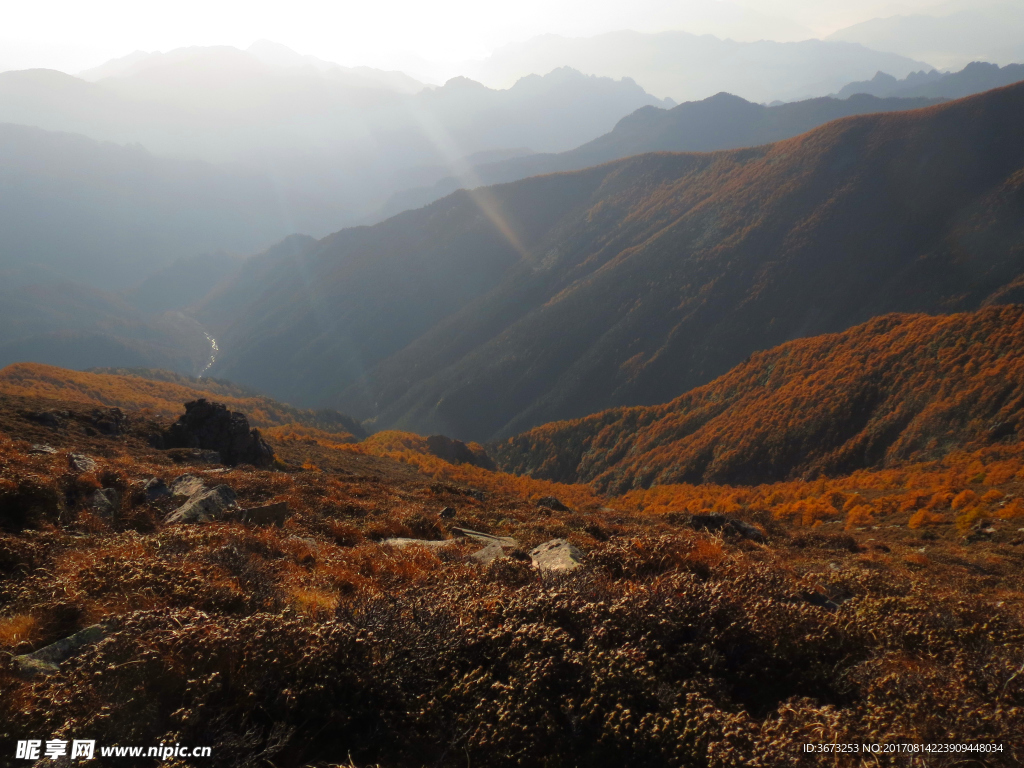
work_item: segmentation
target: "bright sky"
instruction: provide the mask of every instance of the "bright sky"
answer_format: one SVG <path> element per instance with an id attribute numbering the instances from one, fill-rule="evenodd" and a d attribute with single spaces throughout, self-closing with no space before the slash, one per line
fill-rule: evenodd
<path id="1" fill-rule="evenodd" d="M 231 45 L 242 48 L 263 37 L 282 43 L 300 52 L 344 64 L 397 68 L 414 59 L 449 62 L 484 57 L 498 46 L 544 33 L 585 36 L 621 29 L 651 32 L 678 29 L 700 33 L 728 34 L 738 39 L 796 39 L 827 34 L 845 26 L 874 17 L 925 10 L 940 4 L 939 0 L 619 0 L 518 0 L 512 3 L 495 3 L 478 0 L 381 0 L 354 2 L 331 0 L 32 0 L 25 2 L 6 0 L 0 32 L 0 70 L 45 66 L 74 73 L 136 50 L 161 51 L 192 45 Z"/>

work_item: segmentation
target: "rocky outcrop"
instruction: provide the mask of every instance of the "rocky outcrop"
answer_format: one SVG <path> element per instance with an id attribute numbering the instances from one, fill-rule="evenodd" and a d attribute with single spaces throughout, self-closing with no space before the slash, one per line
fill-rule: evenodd
<path id="1" fill-rule="evenodd" d="M 557 498 L 552 496 L 547 497 L 543 497 L 537 500 L 536 504 L 538 508 L 547 509 L 560 512 L 568 512 L 572 511 Z"/>
<path id="2" fill-rule="evenodd" d="M 554 539 L 538 546 L 529 553 L 534 566 L 540 571 L 559 572 L 567 572 L 575 569 L 582 564 L 583 555 L 575 546 L 563 539 Z"/>
<path id="3" fill-rule="evenodd" d="M 91 423 L 99 433 L 107 436 L 114 437 L 122 435 L 127 427 L 127 419 L 123 412 L 117 408 L 108 408 L 104 409 L 94 409 L 90 416 Z"/>
<path id="4" fill-rule="evenodd" d="M 228 510 L 235 506 L 236 494 L 228 485 L 220 485 L 207 490 L 202 490 L 191 497 L 185 503 L 169 514 L 165 520 L 166 523 L 204 523 L 222 519 Z"/>
<path id="5" fill-rule="evenodd" d="M 239 464 L 249 464 L 260 467 L 270 466 L 274 458 L 273 451 L 262 438 L 257 429 L 251 429 L 244 414 L 229 411 L 225 405 L 201 399 L 185 404 L 186 413 L 161 435 L 165 449 L 179 449 L 186 448 L 217 452 L 222 463 L 231 466 Z"/>

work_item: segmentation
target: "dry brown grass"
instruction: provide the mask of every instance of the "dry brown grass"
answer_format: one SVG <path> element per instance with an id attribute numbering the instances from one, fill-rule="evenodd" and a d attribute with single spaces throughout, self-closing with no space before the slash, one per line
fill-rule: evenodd
<path id="1" fill-rule="evenodd" d="M 1006 450 L 964 454 L 939 462 L 819 481 L 741 488 L 722 486 L 665 486 L 610 499 L 577 488 L 566 513 L 538 510 L 535 497 L 558 486 L 466 467 L 442 468 L 403 449 L 395 456 L 421 474 L 357 475 L 331 470 L 335 456 L 365 458 L 350 447 L 311 445 L 282 471 L 178 466 L 130 437 L 86 449 L 98 459 L 97 471 L 82 479 L 69 472 L 66 455 L 29 455 L 28 442 L 0 435 L 0 493 L 5 501 L 0 547 L 0 642 L 7 650 L 37 648 L 98 620 L 112 621 L 112 636 L 65 664 L 60 675 L 33 683 L 19 678 L 0 653 L 0 738 L 24 738 L 27 733 L 87 733 L 106 743 L 190 742 L 215 745 L 215 765 L 319 766 L 351 753 L 354 765 L 413 766 L 514 765 L 660 766 L 819 765 L 799 750 L 806 741 L 967 740 L 1014 744 L 1024 724 L 1024 676 L 1012 677 L 1024 662 L 1024 557 L 1014 523 L 998 518 L 1022 495 L 1018 470 L 1008 475 Z M 186 470 L 232 486 L 244 506 L 284 500 L 292 513 L 282 528 L 246 526 L 233 519 L 201 526 L 164 526 L 170 503 L 147 501 L 133 489 L 148 475 L 170 479 Z M 474 546 L 392 548 L 380 541 L 394 535 L 447 538 L 452 524 L 517 538 L 523 551 L 558 535 L 583 550 L 586 566 L 567 576 L 544 575 L 512 556 L 482 568 L 468 557 Z M 723 512 L 762 527 L 768 544 L 692 531 L 685 522 L 695 512 Z M 967 541 L 952 522 L 951 501 L 969 488 L 976 498 L 960 515 L 982 508 L 997 528 L 990 538 Z M 95 485 L 124 488 L 121 518 L 107 521 L 86 510 Z M 988 755 L 988 766 L 1019 765 L 1020 752 Z M 839 756 L 830 764 L 861 768 L 856 759 Z M 457 510 L 452 520 L 437 515 L 445 505 Z"/>

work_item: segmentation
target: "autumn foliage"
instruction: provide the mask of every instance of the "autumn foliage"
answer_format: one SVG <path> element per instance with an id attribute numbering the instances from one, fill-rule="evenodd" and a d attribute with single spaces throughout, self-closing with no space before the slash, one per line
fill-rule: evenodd
<path id="1" fill-rule="evenodd" d="M 393 431 L 353 444 L 315 427 L 279 425 L 266 430 L 279 460 L 277 470 L 183 465 L 145 441 L 161 417 L 134 409 L 117 437 L 89 433 L 97 402 L 0 394 L 0 750 L 26 735 L 72 733 L 108 744 L 188 743 L 213 745 L 212 766 L 273 764 L 281 768 L 570 765 L 605 767 L 822 765 L 801 746 L 811 742 L 961 741 L 1003 745 L 985 758 L 989 767 L 1018 766 L 1024 715 L 1024 580 L 1022 576 L 1024 465 L 1016 442 L 947 450 L 939 457 L 834 476 L 751 485 L 667 484 L 607 496 L 594 488 L 448 463 L 431 454 L 423 437 Z M 147 500 L 142 484 L 152 476 L 168 481 L 185 472 L 232 487 L 242 507 L 284 501 L 290 513 L 282 528 L 249 526 L 234 514 L 205 526 L 164 524 L 174 499 Z M 63 663 L 54 676 L 25 680 L 11 659 L 101 621 L 109 636 Z M 536 571 L 526 551 L 559 536 L 584 552 L 584 567 L 564 576 Z M 451 535 L 454 526 L 515 538 L 520 547 L 484 567 L 470 557 L 476 547 Z M 748 522 L 766 534 L 765 543 L 692 528 L 691 516 L 711 512 Z M 113 518 L 96 514 L 91 501 L 98 488 L 118 489 L 121 501 Z M 442 549 L 389 546 L 391 536 L 449 540 Z M 96 466 L 82 473 L 71 468 L 69 453 L 91 455 Z M 566 513 L 537 507 L 537 498 L 555 495 L 571 509 Z M 57 429 L 40 424 L 34 415 L 44 408 L 63 414 Z M 860 767 L 852 755 L 835 755 L 829 765 Z"/>
<path id="2" fill-rule="evenodd" d="M 949 316 L 891 315 L 880 317 L 842 333 L 797 340 L 754 356 L 727 374 L 664 405 L 615 409 L 577 420 L 545 425 L 489 447 L 501 467 L 514 473 L 571 483 L 590 483 L 596 490 L 620 493 L 630 489 L 684 482 L 755 484 L 793 478 L 842 475 L 862 468 L 893 466 L 903 462 L 939 458 L 952 449 L 976 448 L 1016 439 L 1024 416 L 1024 306 L 1009 305 Z"/>

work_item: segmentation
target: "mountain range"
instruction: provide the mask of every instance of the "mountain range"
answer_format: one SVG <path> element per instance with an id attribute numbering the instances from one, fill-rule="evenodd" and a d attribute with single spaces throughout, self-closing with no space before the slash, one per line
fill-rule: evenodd
<path id="1" fill-rule="evenodd" d="M 1024 84 L 921 110 L 847 117 L 791 139 L 760 147 L 701 154 L 653 153 L 569 173 L 553 174 L 456 194 L 372 227 L 351 228 L 282 256 L 255 261 L 248 279 L 224 287 L 216 301 L 239 309 L 230 317 L 215 318 L 210 308 L 196 315 L 223 344 L 213 372 L 302 405 L 329 405 L 373 424 L 480 441 L 501 439 L 553 420 L 579 417 L 615 406 L 663 403 L 724 373 L 751 354 L 795 338 L 842 330 L 887 312 L 952 312 L 1019 300 L 1024 258 L 1024 145 L 1018 138 L 1024 111 Z"/>
<path id="2" fill-rule="evenodd" d="M 562 65 L 603 77 L 631 77 L 650 93 L 682 102 L 702 99 L 724 90 L 755 102 L 789 101 L 829 95 L 850 81 L 867 79 L 880 70 L 898 77 L 933 66 L 913 58 L 873 50 L 857 43 L 809 39 L 798 42 L 777 42 L 762 39 L 755 42 L 744 42 L 678 31 L 654 33 L 619 31 L 588 37 L 571 38 L 548 34 L 505 46 L 481 61 L 462 65 L 466 75 L 494 87 L 507 87 L 523 72 L 545 72 Z"/>
<path id="3" fill-rule="evenodd" d="M 984 447 L 1018 434 L 1024 422 L 1024 306 L 1010 305 L 945 316 L 887 314 L 841 333 L 796 340 L 754 355 L 726 374 L 663 405 L 613 409 L 577 420 L 547 424 L 488 448 L 505 471 L 568 483 L 590 483 L 602 492 L 622 493 L 634 488 L 687 482 L 749 485 L 803 477 L 808 479 L 943 457 L 953 446 L 961 450 Z"/>
<path id="4" fill-rule="evenodd" d="M 859 94 L 845 99 L 825 97 L 771 106 L 755 104 L 728 93 L 720 93 L 700 101 L 684 103 L 667 110 L 655 107 L 643 107 L 619 121 L 612 131 L 574 149 L 559 153 L 536 153 L 476 164 L 460 176 L 449 176 L 428 187 L 412 188 L 395 194 L 374 218 L 380 220 L 410 208 L 421 207 L 458 189 L 513 181 L 535 175 L 580 169 L 633 155 L 656 151 L 699 152 L 761 145 L 795 136 L 837 118 L 858 114 L 898 111 L 929 106 L 943 100 L 935 98 L 879 98 Z"/>
<path id="5" fill-rule="evenodd" d="M 0 122 L 28 125 L 123 144 L 140 144 L 152 153 L 234 166 L 269 179 L 289 232 L 322 236 L 373 212 L 397 189 L 433 182 L 465 167 L 465 158 L 477 152 L 525 148 L 546 152 L 567 150 L 609 131 L 621 117 L 644 105 L 675 105 L 645 93 L 634 81 L 588 76 L 565 68 L 523 78 L 507 90 L 493 90 L 465 78 L 455 78 L 442 87 L 410 93 L 370 81 L 358 84 L 313 66 L 271 66 L 254 53 L 229 47 L 206 47 L 148 56 L 120 68 L 107 66 L 114 73 L 93 83 L 51 70 L 0 72 Z"/>
<path id="6" fill-rule="evenodd" d="M 901 80 L 880 71 L 871 80 L 851 83 L 843 87 L 836 95 L 840 98 L 848 98 L 858 94 L 869 94 L 881 98 L 899 97 L 904 98 L 959 98 L 1024 80 L 1024 64 L 1008 64 L 1002 67 L 986 62 L 974 61 L 957 72 L 941 72 L 934 70 L 911 73 Z"/>

